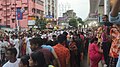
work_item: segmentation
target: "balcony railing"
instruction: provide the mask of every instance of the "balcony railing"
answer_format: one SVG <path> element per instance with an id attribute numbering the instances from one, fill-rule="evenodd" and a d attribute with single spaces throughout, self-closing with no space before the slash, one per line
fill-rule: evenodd
<path id="1" fill-rule="evenodd" d="M 0 5 L 5 6 L 10 6 L 11 5 L 10 1 L 9 3 L 3 3 Z"/>
<path id="2" fill-rule="evenodd" d="M 12 12 L 11 14 L 11 11 L 3 11 L 1 15 L 5 17 L 7 16 L 11 16 Z M 7 13 L 6 14 L 6 12 L 7 12 Z"/>
<path id="3" fill-rule="evenodd" d="M 1 3 L 2 1 L 1 5 L 3 6 L 7 6 L 11 5 L 11 0 L 2 0 Z"/>

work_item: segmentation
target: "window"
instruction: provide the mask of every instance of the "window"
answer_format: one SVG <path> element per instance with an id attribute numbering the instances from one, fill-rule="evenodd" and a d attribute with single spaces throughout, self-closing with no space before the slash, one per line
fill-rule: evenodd
<path id="1" fill-rule="evenodd" d="M 15 19 L 12 19 L 12 23 L 15 23 Z"/>
<path id="2" fill-rule="evenodd" d="M 47 1 L 50 3 L 50 0 Z"/>
<path id="3" fill-rule="evenodd" d="M 28 7 L 24 7 L 26 11 L 27 9 L 28 11 Z"/>
<path id="4" fill-rule="evenodd" d="M 43 5 L 44 2 L 40 0 L 37 0 L 37 4 L 42 5 Z"/>
<path id="5" fill-rule="evenodd" d="M 48 15 L 51 15 L 51 13 L 52 12 L 48 11 Z"/>
<path id="6" fill-rule="evenodd" d="M 6 21 L 4 21 L 5 26 L 6 25 Z"/>
<path id="7" fill-rule="evenodd" d="M 0 11 L 2 11 L 2 8 L 0 8 Z"/>
<path id="8" fill-rule="evenodd" d="M 3 3 L 6 3 L 4 4 L 8 3 L 9 0 L 3 0 Z"/>
<path id="9" fill-rule="evenodd" d="M 35 13 L 35 8 L 32 8 L 32 12 Z"/>
<path id="10" fill-rule="evenodd" d="M 40 14 L 40 10 L 38 9 L 37 8 L 37 13 Z"/>
<path id="11" fill-rule="evenodd" d="M 35 0 L 31 0 L 34 2 L 35 4 Z"/>
<path id="12" fill-rule="evenodd" d="M 53 19 L 54 17 L 54 13 L 52 13 Z"/>
<path id="13" fill-rule="evenodd" d="M 12 7 L 11 10 L 13 12 L 16 10 Z"/>
<path id="14" fill-rule="evenodd" d="M 2 19 L 0 19 L 0 23 L 2 23 Z"/>
<path id="15" fill-rule="evenodd" d="M 7 23 L 5 19 L 4 24 L 8 25 L 9 23 L 10 25 L 10 20 L 7 20 Z"/>
<path id="16" fill-rule="evenodd" d="M 10 24 L 10 20 L 7 20 L 7 24 Z"/>
<path id="17" fill-rule="evenodd" d="M 44 13 L 44 11 L 41 11 L 41 15 L 45 14 Z"/>

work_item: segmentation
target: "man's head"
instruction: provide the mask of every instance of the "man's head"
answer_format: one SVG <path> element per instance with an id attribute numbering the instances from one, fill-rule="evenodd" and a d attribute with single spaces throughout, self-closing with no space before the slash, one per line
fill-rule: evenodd
<path id="1" fill-rule="evenodd" d="M 52 36 L 53 40 L 57 40 L 57 36 L 55 35 Z"/>
<path id="2" fill-rule="evenodd" d="M 16 48 L 11 48 L 7 49 L 6 53 L 6 57 L 8 60 L 16 58 L 17 52 Z"/>
<path id="3" fill-rule="evenodd" d="M 108 15 L 103 15 L 102 19 L 104 23 L 105 22 L 108 21 Z"/>
<path id="4" fill-rule="evenodd" d="M 67 37 L 64 35 L 59 35 L 58 38 L 58 43 L 65 44 L 67 40 Z"/>
<path id="5" fill-rule="evenodd" d="M 43 46 L 43 42 L 42 38 L 38 37 L 37 37 L 30 39 L 30 43 L 32 51 L 34 51 L 40 47 L 41 47 L 42 44 Z"/>
<path id="6" fill-rule="evenodd" d="M 64 31 L 63 34 L 63 35 L 67 36 L 68 34 L 68 33 Z"/>

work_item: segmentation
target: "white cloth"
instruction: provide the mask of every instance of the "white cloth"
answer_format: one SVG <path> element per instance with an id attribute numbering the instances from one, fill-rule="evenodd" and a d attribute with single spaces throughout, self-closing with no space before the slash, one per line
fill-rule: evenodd
<path id="1" fill-rule="evenodd" d="M 18 59 L 13 63 L 12 63 L 9 61 L 5 63 L 2 67 L 19 67 L 20 59 Z"/>
<path id="2" fill-rule="evenodd" d="M 29 40 L 33 38 L 26 38 L 26 54 L 29 55 L 33 52 L 32 51 L 30 47 L 31 47 L 30 42 Z"/>
<path id="3" fill-rule="evenodd" d="M 52 40 L 52 35 L 54 34 L 51 33 L 49 34 L 48 35 L 48 40 Z"/>
<path id="4" fill-rule="evenodd" d="M 8 47 L 10 44 L 6 41 L 2 41 L 4 42 L 0 41 L 0 52 L 1 50 L 4 54 L 6 50 L 6 49 L 2 47 Z"/>
<path id="5" fill-rule="evenodd" d="M 10 43 L 13 44 L 14 44 L 14 41 L 11 37 L 10 39 Z"/>
<path id="6" fill-rule="evenodd" d="M 113 17 L 111 16 L 111 12 L 109 15 L 109 19 L 110 23 L 120 24 L 120 14 L 117 15 L 119 16 Z"/>
<path id="7" fill-rule="evenodd" d="M 15 49 L 16 47 L 17 53 L 16 57 L 20 56 L 19 55 L 19 45 L 20 47 L 19 43 L 19 39 L 15 39 L 14 42 L 15 47 L 14 45 Z"/>
<path id="8" fill-rule="evenodd" d="M 42 39 L 47 38 L 47 34 L 43 34 L 41 37 Z"/>

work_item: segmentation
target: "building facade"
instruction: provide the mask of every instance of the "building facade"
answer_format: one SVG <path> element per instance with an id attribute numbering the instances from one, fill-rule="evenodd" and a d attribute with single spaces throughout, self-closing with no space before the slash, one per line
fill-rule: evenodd
<path id="1" fill-rule="evenodd" d="M 70 19 L 76 18 L 75 19 L 77 18 L 76 14 L 73 10 L 69 10 L 67 11 L 64 13 L 63 12 L 63 17 L 59 17 L 58 22 L 61 23 L 61 22 L 68 23 Z"/>
<path id="2" fill-rule="evenodd" d="M 98 23 L 102 22 L 102 16 L 105 15 L 109 15 L 110 12 L 112 8 L 114 3 L 115 3 L 116 0 L 90 0 L 90 12 L 87 19 L 86 20 L 86 24 L 90 25 L 88 24 L 91 23 L 95 21 L 96 22 L 100 22 Z"/>
<path id="3" fill-rule="evenodd" d="M 73 18 L 77 18 L 76 14 L 73 10 L 70 10 L 66 11 L 64 14 L 63 12 L 63 17 L 66 18 L 65 22 L 69 22 L 69 20 Z"/>
<path id="4" fill-rule="evenodd" d="M 57 0 L 44 0 L 44 6 L 45 10 L 44 8 L 45 13 L 44 11 L 45 17 L 50 17 L 56 19 L 57 17 L 57 9 L 58 3 L 57 5 Z"/>
<path id="5" fill-rule="evenodd" d="M 70 27 L 69 23 L 70 19 L 77 19 L 76 13 L 72 10 L 67 10 L 64 14 L 63 12 L 63 16 L 58 18 L 58 23 L 61 28 L 62 26 L 61 30 L 62 28 L 66 28 Z"/>
<path id="6" fill-rule="evenodd" d="M 15 27 L 20 26 L 22 28 L 28 28 L 28 24 L 29 18 L 34 17 L 40 17 L 44 15 L 44 1 L 42 0 L 0 0 L 0 25 L 2 26 L 6 26 L 10 28 L 17 28 Z M 18 12 L 18 8 L 21 13 L 22 11 L 22 15 L 17 13 Z M 17 19 L 20 17 L 23 17 L 21 19 Z"/>

